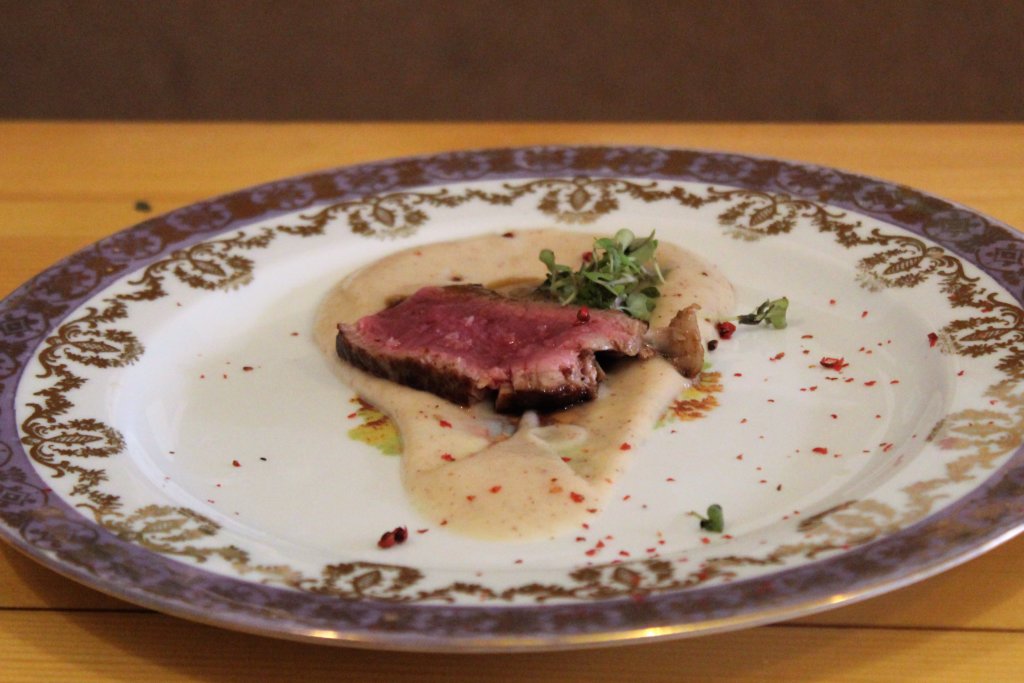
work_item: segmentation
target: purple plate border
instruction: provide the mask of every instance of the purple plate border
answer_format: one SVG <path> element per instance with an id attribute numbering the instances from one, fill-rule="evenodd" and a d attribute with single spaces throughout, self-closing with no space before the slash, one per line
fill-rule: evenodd
<path id="1" fill-rule="evenodd" d="M 1024 238 L 1009 226 L 966 208 L 907 187 L 830 168 L 736 154 L 646 147 L 552 147 L 455 152 L 362 164 L 269 183 L 181 208 L 103 239 L 47 269 L 0 302 L 0 536 L 45 566 L 77 581 L 127 601 L 200 622 L 253 633 L 307 641 L 389 649 L 460 651 L 556 649 L 646 641 L 658 638 L 716 632 L 796 617 L 892 590 L 969 560 L 1024 530 L 1024 449 L 1019 448 L 1011 458 L 968 496 L 907 529 L 835 556 L 751 580 L 644 597 L 559 605 L 489 606 L 404 605 L 366 600 L 352 601 L 231 579 L 148 551 L 116 537 L 52 494 L 19 444 L 13 397 L 23 370 L 39 344 L 80 304 L 116 280 L 186 246 L 286 212 L 368 195 L 465 181 L 560 177 L 625 177 L 694 182 L 787 194 L 864 214 L 932 240 L 988 273 L 1020 304 L 1024 299 Z"/>

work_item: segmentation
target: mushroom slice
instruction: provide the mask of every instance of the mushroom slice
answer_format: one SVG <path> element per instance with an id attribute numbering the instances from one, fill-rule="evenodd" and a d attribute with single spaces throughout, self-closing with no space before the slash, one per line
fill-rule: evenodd
<path id="1" fill-rule="evenodd" d="M 704 360 L 704 348 L 699 328 L 697 312 L 701 309 L 697 304 L 692 304 L 677 313 L 666 327 L 651 330 L 647 339 L 657 351 L 676 368 L 679 373 L 688 378 L 694 378 L 702 371 Z"/>

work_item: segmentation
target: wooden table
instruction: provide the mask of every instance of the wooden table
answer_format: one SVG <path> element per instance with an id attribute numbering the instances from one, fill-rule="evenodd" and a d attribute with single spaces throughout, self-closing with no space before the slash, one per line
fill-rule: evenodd
<path id="1" fill-rule="evenodd" d="M 0 681 L 100 680 L 630 680 L 1015 681 L 1024 678 L 1024 538 L 1019 538 L 947 573 L 887 595 L 810 618 L 728 634 L 620 648 L 559 653 L 463 656 L 374 652 L 291 643 L 213 629 L 137 608 L 66 580 L 0 543 Z M 461 148 L 552 143 L 621 143 L 721 149 L 809 161 L 897 181 L 965 204 L 1018 227 L 1024 227 L 1024 125 L 840 125 L 312 124 L 140 125 L 114 124 L 0 123 L 0 297 L 58 259 L 114 231 L 144 219 L 135 202 L 145 200 L 157 214 L 223 192 L 285 176 L 372 159 Z"/>

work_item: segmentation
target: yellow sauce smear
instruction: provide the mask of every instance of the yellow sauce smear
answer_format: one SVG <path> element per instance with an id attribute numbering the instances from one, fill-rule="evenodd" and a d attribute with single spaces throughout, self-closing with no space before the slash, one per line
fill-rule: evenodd
<path id="1" fill-rule="evenodd" d="M 357 397 L 351 400 L 360 407 L 348 417 L 361 420 L 362 424 L 349 430 L 348 434 L 350 438 L 364 443 L 375 448 L 385 455 L 399 455 L 402 451 L 402 445 L 399 431 L 389 417 L 361 398 Z"/>

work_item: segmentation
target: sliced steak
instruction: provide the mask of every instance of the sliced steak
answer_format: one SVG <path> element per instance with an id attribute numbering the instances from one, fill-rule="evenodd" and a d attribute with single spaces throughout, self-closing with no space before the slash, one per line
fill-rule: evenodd
<path id="1" fill-rule="evenodd" d="M 650 357 L 654 352 L 644 340 L 647 325 L 616 311 L 592 310 L 584 316 L 578 308 L 545 301 L 507 298 L 475 284 L 444 287 L 426 287 L 395 305 L 350 324 L 340 324 L 336 343 L 338 355 L 363 370 L 399 383 L 436 394 L 464 406 L 495 395 L 496 410 L 515 413 L 528 409 L 552 410 L 595 397 L 603 374 L 595 354 L 605 352 L 621 356 Z"/>

